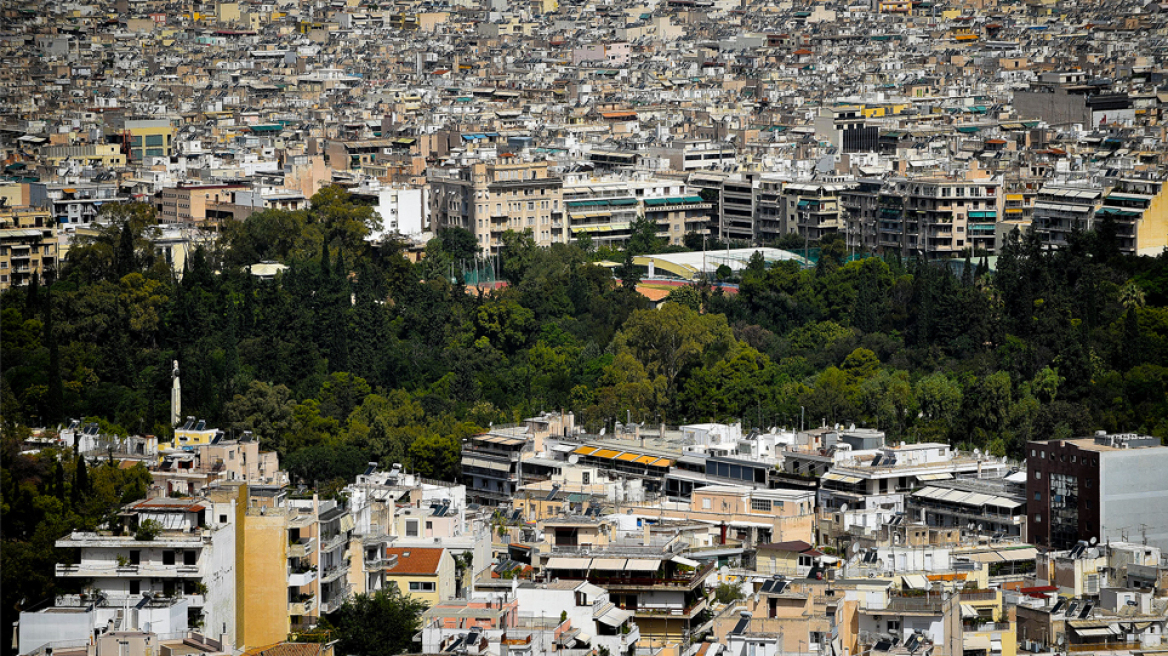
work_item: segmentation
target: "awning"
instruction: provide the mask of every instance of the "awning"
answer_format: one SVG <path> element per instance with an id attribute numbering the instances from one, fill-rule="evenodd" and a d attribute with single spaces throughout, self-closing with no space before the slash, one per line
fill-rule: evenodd
<path id="1" fill-rule="evenodd" d="M 978 617 L 978 612 L 971 605 L 962 603 L 960 605 L 961 615 L 962 619 L 973 618 Z"/>
<path id="2" fill-rule="evenodd" d="M 587 570 L 591 561 L 589 558 L 579 558 L 553 557 L 546 562 L 545 569 L 575 570 Z"/>
<path id="3" fill-rule="evenodd" d="M 339 524 L 341 531 L 350 531 L 354 530 L 355 526 L 355 522 L 353 516 L 347 513 L 341 516 Z"/>
<path id="4" fill-rule="evenodd" d="M 590 569 L 594 570 L 613 571 L 624 571 L 625 567 L 626 559 L 620 558 L 596 558 L 591 561 Z"/>
<path id="5" fill-rule="evenodd" d="M 625 571 L 646 572 L 656 572 L 660 567 L 662 561 L 657 559 L 629 559 L 625 566 Z"/>
<path id="6" fill-rule="evenodd" d="M 827 472 L 822 477 L 822 479 L 836 481 L 851 484 L 859 483 L 861 479 L 857 477 L 845 475 L 833 472 Z"/>
<path id="7" fill-rule="evenodd" d="M 599 621 L 612 627 L 618 627 L 628 621 L 628 620 L 634 613 L 621 609 L 614 606 L 598 618 Z"/>
<path id="8" fill-rule="evenodd" d="M 944 480 L 953 478 L 952 473 L 936 473 L 932 474 L 925 474 L 917 475 L 917 480 L 922 481 Z"/>
<path id="9" fill-rule="evenodd" d="M 903 575 L 902 579 L 905 586 L 911 589 L 919 590 L 923 590 L 929 587 L 928 580 L 924 575 L 916 574 L 910 574 L 908 575 Z"/>
<path id="10" fill-rule="evenodd" d="M 1110 628 L 1074 628 L 1076 634 L 1083 637 L 1109 637 L 1115 635 Z"/>
<path id="11" fill-rule="evenodd" d="M 685 558 L 681 556 L 674 556 L 670 559 L 673 563 L 680 565 L 693 568 L 697 568 L 701 566 L 699 562 Z"/>
<path id="12" fill-rule="evenodd" d="M 591 644 L 593 637 L 591 634 L 581 631 L 575 636 L 575 640 L 582 643 Z"/>

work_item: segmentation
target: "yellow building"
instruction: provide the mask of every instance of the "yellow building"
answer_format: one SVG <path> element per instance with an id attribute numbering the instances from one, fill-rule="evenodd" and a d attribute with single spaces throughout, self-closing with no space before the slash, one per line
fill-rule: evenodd
<path id="1" fill-rule="evenodd" d="M 12 286 L 28 285 L 34 273 L 44 277 L 46 271 L 54 270 L 58 263 L 56 224 L 47 210 L 39 209 L 0 209 L 0 290 L 5 290 Z"/>
<path id="2" fill-rule="evenodd" d="M 240 494 L 247 502 L 237 504 L 236 571 L 236 614 L 238 646 L 245 648 L 272 644 L 287 639 L 290 626 L 290 608 L 288 594 L 288 509 L 283 506 L 283 491 L 278 488 L 259 486 L 252 488 L 242 485 Z"/>
<path id="3" fill-rule="evenodd" d="M 202 420 L 197 420 L 193 417 L 188 417 L 183 425 L 175 428 L 174 437 L 171 441 L 159 442 L 159 452 L 178 448 L 210 445 L 218 431 L 213 428 L 206 427 L 206 422 Z"/>
<path id="4" fill-rule="evenodd" d="M 402 593 L 422 601 L 432 606 L 444 600 L 453 598 L 456 592 L 456 567 L 452 556 L 445 548 L 423 547 L 386 548 L 386 555 L 389 562 L 385 571 L 385 585 L 395 584 Z"/>
<path id="5" fill-rule="evenodd" d="M 169 157 L 174 154 L 174 139 L 176 132 L 171 122 L 165 119 L 153 119 L 151 120 L 129 120 L 115 121 L 107 130 L 107 138 L 112 143 L 120 145 L 129 155 L 129 162 L 140 162 L 146 157 Z"/>
<path id="6" fill-rule="evenodd" d="M 1095 212 L 1096 226 L 1103 220 L 1113 220 L 1116 226 L 1120 250 L 1124 253 L 1157 256 L 1168 246 L 1168 198 L 1163 181 L 1123 178 L 1103 201 L 1103 206 Z"/>

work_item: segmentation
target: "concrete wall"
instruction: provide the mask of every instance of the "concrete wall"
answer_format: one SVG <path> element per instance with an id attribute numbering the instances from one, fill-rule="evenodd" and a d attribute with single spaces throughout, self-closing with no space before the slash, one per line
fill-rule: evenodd
<path id="1" fill-rule="evenodd" d="M 219 526 L 212 534 L 211 548 L 204 558 L 203 582 L 208 589 L 204 611 L 204 624 L 202 628 L 208 635 L 217 636 L 224 634 L 234 643 L 236 638 L 236 546 L 237 526 L 235 522 L 235 502 L 214 503 L 207 523 L 218 522 L 221 515 L 226 515 L 229 521 Z"/>
<path id="2" fill-rule="evenodd" d="M 1104 452 L 1100 454 L 1100 518 L 1101 530 L 1100 541 L 1127 541 L 1146 544 L 1168 550 L 1168 478 L 1163 473 L 1168 470 L 1168 448 L 1147 448 Z"/>
<path id="3" fill-rule="evenodd" d="M 85 612 L 78 608 L 78 612 L 59 612 L 21 613 L 19 625 L 19 653 L 26 653 L 48 642 L 80 640 L 86 640 L 91 634 L 95 619 L 93 612 Z"/>

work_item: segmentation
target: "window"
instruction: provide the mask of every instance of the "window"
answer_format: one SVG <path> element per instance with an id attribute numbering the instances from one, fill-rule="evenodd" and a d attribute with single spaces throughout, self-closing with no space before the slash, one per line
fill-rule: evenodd
<path id="1" fill-rule="evenodd" d="M 711 499 L 707 497 L 702 499 L 702 510 L 709 510 L 712 508 L 712 504 Z"/>
<path id="2" fill-rule="evenodd" d="M 409 590 L 412 592 L 434 592 L 435 588 L 435 584 L 432 582 L 425 582 L 411 581 L 409 584 Z"/>
<path id="3" fill-rule="evenodd" d="M 771 511 L 772 507 L 771 501 L 767 499 L 759 499 L 751 498 L 751 509 L 756 511 L 769 512 Z"/>
<path id="4" fill-rule="evenodd" d="M 136 595 L 140 594 L 141 590 L 140 581 L 136 580 L 131 580 L 129 583 L 129 595 Z"/>
<path id="5" fill-rule="evenodd" d="M 1039 492 L 1035 492 L 1034 495 L 1034 500 L 1037 501 L 1041 501 L 1041 493 Z"/>
<path id="6" fill-rule="evenodd" d="M 140 556 L 141 552 L 137 550 L 131 550 L 129 553 L 129 558 L 130 564 L 135 565 L 140 565 Z"/>
<path id="7" fill-rule="evenodd" d="M 426 521 L 425 523 L 425 527 L 428 531 L 433 529 L 433 522 L 431 521 Z"/>
<path id="8" fill-rule="evenodd" d="M 219 523 L 223 524 L 227 523 L 229 517 L 225 514 L 220 514 L 219 517 Z"/>
<path id="9" fill-rule="evenodd" d="M 418 537 L 419 533 L 419 524 L 417 520 L 406 520 L 406 537 Z"/>
<path id="10" fill-rule="evenodd" d="M 167 551 L 163 553 L 163 565 L 175 565 L 176 560 L 174 551 Z"/>
<path id="11" fill-rule="evenodd" d="M 1035 522 L 1037 523 L 1041 523 L 1042 521 L 1042 515 L 1040 514 L 1036 514 L 1035 517 Z"/>
<path id="12" fill-rule="evenodd" d="M 1042 472 L 1040 471 L 1035 471 L 1035 478 L 1040 480 L 1042 477 Z"/>
<path id="13" fill-rule="evenodd" d="M 582 484 L 587 485 L 591 484 L 590 483 L 590 472 L 583 472 L 582 475 Z"/>
<path id="14" fill-rule="evenodd" d="M 183 552 L 183 561 L 184 565 L 192 566 L 196 565 L 197 552 L 193 550 L 188 550 Z"/>

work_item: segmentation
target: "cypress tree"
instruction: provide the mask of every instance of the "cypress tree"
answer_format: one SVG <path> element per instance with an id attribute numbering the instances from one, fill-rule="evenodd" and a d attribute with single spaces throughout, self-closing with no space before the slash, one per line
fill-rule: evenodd
<path id="1" fill-rule="evenodd" d="M 52 297 L 50 292 L 46 297 L 44 327 L 44 338 L 49 350 L 49 366 L 48 379 L 49 387 L 46 400 L 46 414 L 45 421 L 46 425 L 51 425 L 62 417 L 64 410 L 64 396 L 58 345 L 53 328 L 52 311 Z"/>
<path id="2" fill-rule="evenodd" d="M 77 505 L 84 496 L 88 494 L 89 490 L 89 482 L 86 462 L 84 456 L 79 456 L 76 468 L 71 495 L 73 504 Z"/>
<path id="3" fill-rule="evenodd" d="M 25 318 L 28 319 L 35 317 L 40 310 L 40 306 L 39 289 L 40 285 L 39 278 L 39 272 L 33 272 L 29 286 L 27 291 L 25 309 Z"/>
<path id="4" fill-rule="evenodd" d="M 135 263 L 134 238 L 128 220 L 122 224 L 116 264 L 116 273 L 119 280 L 136 269 Z"/>
<path id="5" fill-rule="evenodd" d="M 54 475 L 53 494 L 62 501 L 64 501 L 66 492 L 64 468 L 60 460 L 58 459 L 55 466 Z"/>

